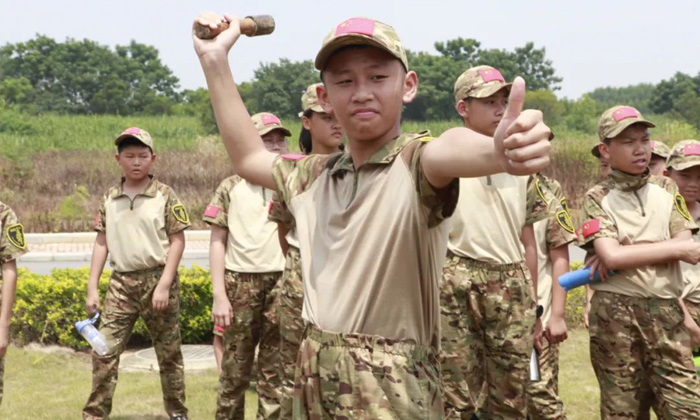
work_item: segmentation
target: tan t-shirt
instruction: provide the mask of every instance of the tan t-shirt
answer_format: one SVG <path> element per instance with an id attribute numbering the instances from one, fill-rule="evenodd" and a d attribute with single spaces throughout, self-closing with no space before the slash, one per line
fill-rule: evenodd
<path id="1" fill-rule="evenodd" d="M 684 299 L 696 304 L 700 304 L 700 264 L 696 265 L 689 264 L 684 262 L 680 262 L 684 281 L 683 299 Z M 696 233 L 693 238 L 696 242 L 700 242 L 700 234 Z M 695 220 L 696 224 L 700 224 L 700 218 Z"/>
<path id="2" fill-rule="evenodd" d="M 171 188 L 152 177 L 144 192 L 135 196 L 133 200 L 123 193 L 122 185 L 124 181 L 106 192 L 96 219 L 94 229 L 99 232 L 105 232 L 108 250 L 110 254 L 110 262 L 114 270 L 121 272 L 129 272 L 155 268 L 165 265 L 170 243 L 169 237 L 191 226 L 187 211 Z"/>
<path id="3" fill-rule="evenodd" d="M 648 172 L 643 176 L 632 176 L 613 169 L 608 178 L 588 191 L 585 197 L 583 207 L 584 224 L 581 229 L 581 246 L 592 253 L 594 240 L 600 238 L 610 238 L 617 239 L 621 245 L 661 242 L 672 238 L 684 230 L 697 230 L 697 226 L 690 216 L 675 183 L 670 178 L 650 176 Z M 606 291 L 634 297 L 671 299 L 681 297 L 683 282 L 679 262 L 674 262 L 617 271 L 613 276 L 604 282 L 591 283 L 591 287 L 597 291 Z"/>
<path id="4" fill-rule="evenodd" d="M 12 209 L 0 201 L 0 281 L 2 278 L 2 268 L 3 264 L 16 259 L 23 255 L 27 252 L 27 247 L 24 233 L 24 229 L 22 225 L 18 220 L 16 215 Z M 1 298 L 2 287 L 0 287 L 0 304 Z"/>
<path id="5" fill-rule="evenodd" d="M 356 170 L 349 154 L 314 155 L 298 160 L 282 157 L 275 162 L 273 172 L 281 198 L 285 202 L 295 219 L 300 246 L 304 287 L 303 318 L 324 330 L 345 333 L 363 333 L 439 347 L 439 281 L 446 251 L 448 227 L 443 221 L 452 214 L 458 197 L 457 180 L 438 192 L 429 183 L 422 172 L 421 155 L 429 134 L 424 132 L 419 134 L 404 134 L 388 143 Z"/>
<path id="6" fill-rule="evenodd" d="M 553 286 L 552 267 L 549 250 L 574 242 L 577 239 L 574 226 L 568 211 L 568 204 L 560 185 L 557 181 L 540 175 L 541 185 L 549 190 L 553 197 L 548 204 L 549 217 L 534 224 L 534 229 L 537 247 L 538 263 L 538 303 L 543 306 L 544 310 L 542 317 L 542 321 L 545 326 L 552 312 L 552 290 Z"/>
<path id="7" fill-rule="evenodd" d="M 540 187 L 537 178 L 530 176 L 518 176 L 503 173 L 486 177 L 460 179 L 460 199 L 454 215 L 451 220 L 448 248 L 455 255 L 495 264 L 506 264 L 524 261 L 524 247 L 520 239 L 523 228 L 547 217 L 547 203 L 551 198 L 545 190 Z"/>
<path id="8" fill-rule="evenodd" d="M 244 273 L 261 273 L 282 271 L 284 267 L 284 257 L 281 250 L 278 237 L 277 224 L 267 219 L 272 203 L 273 191 L 251 183 L 235 175 L 222 181 L 205 210 L 203 220 L 208 223 L 216 225 L 228 230 L 226 249 L 225 266 L 227 270 Z"/>
<path id="9" fill-rule="evenodd" d="M 287 229 L 287 233 L 285 236 L 287 243 L 291 246 L 298 249 L 299 247 L 299 242 L 296 230 L 296 223 L 293 216 L 287 207 L 285 203 L 281 201 L 277 192 L 275 192 L 273 196 L 272 203 L 270 209 L 269 220 L 284 225 Z"/>

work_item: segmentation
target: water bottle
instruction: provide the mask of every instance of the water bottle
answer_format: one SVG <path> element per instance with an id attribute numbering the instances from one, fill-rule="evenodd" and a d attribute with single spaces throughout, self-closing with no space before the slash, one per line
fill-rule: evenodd
<path id="1" fill-rule="evenodd" d="M 541 381 L 541 378 L 539 362 L 539 356 L 537 350 L 533 348 L 530 361 L 530 382 L 537 382 Z"/>
<path id="2" fill-rule="evenodd" d="M 591 282 L 590 277 L 590 266 L 585 268 L 569 272 L 561 276 L 560 276 L 558 280 L 562 288 L 568 291 L 577 287 L 587 284 Z M 594 275 L 593 282 L 599 281 L 599 273 L 597 269 Z M 611 277 L 614 273 L 611 269 L 607 274 Z"/>
<path id="3" fill-rule="evenodd" d="M 104 357 L 109 351 L 109 346 L 105 337 L 94 325 L 99 318 L 99 312 L 93 318 L 80 321 L 75 323 L 75 328 L 89 343 L 97 354 Z"/>

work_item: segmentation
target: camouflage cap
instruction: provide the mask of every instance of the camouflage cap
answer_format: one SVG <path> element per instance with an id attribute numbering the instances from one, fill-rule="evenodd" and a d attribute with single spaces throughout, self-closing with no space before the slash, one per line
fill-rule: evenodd
<path id="1" fill-rule="evenodd" d="M 601 141 L 605 139 L 611 139 L 617 136 L 628 127 L 636 123 L 641 123 L 651 128 L 656 127 L 653 123 L 643 118 L 642 114 L 635 108 L 628 106 L 615 106 L 603 112 L 598 124 L 598 134 Z"/>
<path id="2" fill-rule="evenodd" d="M 139 141 L 150 148 L 152 152 L 154 149 L 153 141 L 151 135 L 145 130 L 141 129 L 137 127 L 130 127 L 122 132 L 115 140 L 114 144 L 118 147 L 121 142 L 128 138 L 133 138 Z"/>
<path id="3" fill-rule="evenodd" d="M 513 84 L 507 83 L 499 70 L 489 66 L 483 65 L 470 68 L 459 76 L 454 86 L 454 92 L 456 103 L 468 97 L 479 98 L 486 98 L 505 88 L 509 89 Z"/>
<path id="4" fill-rule="evenodd" d="M 659 140 L 654 140 L 650 142 L 652 155 L 656 155 L 665 159 L 669 159 L 668 158 L 671 153 L 671 150 L 663 141 Z"/>
<path id="5" fill-rule="evenodd" d="M 381 49 L 389 53 L 398 59 L 407 71 L 408 67 L 407 57 L 401 41 L 393 27 L 384 23 L 367 18 L 357 17 L 346 20 L 341 23 L 327 35 L 322 44 L 322 46 L 315 59 L 315 68 L 321 71 L 325 68 L 328 59 L 334 52 L 343 47 L 350 45 L 367 45 Z"/>
<path id="6" fill-rule="evenodd" d="M 284 134 L 284 136 L 291 136 L 291 132 L 287 128 L 283 127 L 279 118 L 273 114 L 269 113 L 257 113 L 251 117 L 252 121 L 260 136 L 262 136 L 272 131 L 277 130 L 281 130 Z"/>
<path id="7" fill-rule="evenodd" d="M 682 170 L 695 166 L 700 165 L 700 141 L 696 140 L 684 140 L 675 144 L 672 149 L 666 163 L 666 167 L 681 171 Z"/>
<path id="8" fill-rule="evenodd" d="M 324 85 L 321 83 L 316 83 L 309 86 L 306 90 L 302 96 L 301 100 L 302 110 L 298 116 L 301 117 L 303 113 L 309 110 L 320 113 L 325 112 L 321 105 L 320 105 L 317 93 L 317 87 Z"/>

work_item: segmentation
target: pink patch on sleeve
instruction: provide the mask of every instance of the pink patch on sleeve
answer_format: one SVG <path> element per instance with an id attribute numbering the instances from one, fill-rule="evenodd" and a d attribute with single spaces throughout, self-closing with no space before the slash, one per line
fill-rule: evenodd
<path id="1" fill-rule="evenodd" d="M 98 227 L 100 223 L 100 214 L 98 213 L 95 218 L 94 223 L 94 227 Z"/>
<path id="2" fill-rule="evenodd" d="M 359 34 L 368 36 L 373 37 L 375 29 L 375 21 L 370 19 L 360 18 L 353 18 L 345 21 L 338 25 L 335 32 L 335 37 L 348 34 Z"/>
<path id="3" fill-rule="evenodd" d="M 290 161 L 298 161 L 308 156 L 301 154 L 286 154 L 281 156 L 283 158 L 282 159 Z"/>
<path id="4" fill-rule="evenodd" d="M 501 73 L 498 69 L 482 69 L 484 70 L 479 70 L 479 72 L 482 77 L 484 82 L 498 81 L 506 83 L 505 82 L 505 80 Z"/>
<path id="5" fill-rule="evenodd" d="M 130 134 L 135 135 L 140 134 L 141 131 L 140 128 L 135 127 L 131 127 L 127 129 L 121 134 Z"/>
<path id="6" fill-rule="evenodd" d="M 217 206 L 210 204 L 206 206 L 204 214 L 204 217 L 215 218 L 217 217 L 220 210 L 221 209 Z"/>
<path id="7" fill-rule="evenodd" d="M 273 202 L 274 201 L 270 200 L 268 208 L 268 214 L 271 214 L 273 209 Z"/>
<path id="8" fill-rule="evenodd" d="M 691 144 L 686 146 L 685 146 L 683 150 L 685 156 L 693 156 L 700 155 L 700 144 Z"/>
<path id="9" fill-rule="evenodd" d="M 272 114 L 264 114 L 260 117 L 262 121 L 265 126 L 273 124 L 280 125 L 281 125 L 281 123 L 280 119 L 276 116 Z"/>
<path id="10" fill-rule="evenodd" d="M 616 110 L 613 114 L 615 121 L 618 122 L 624 119 L 629 118 L 639 118 L 639 113 L 635 108 L 631 107 L 621 107 L 620 109 Z"/>
<path id="11" fill-rule="evenodd" d="M 600 230 L 600 220 L 598 219 L 593 219 L 583 224 L 582 229 L 584 238 L 587 238 L 592 235 L 599 232 Z"/>

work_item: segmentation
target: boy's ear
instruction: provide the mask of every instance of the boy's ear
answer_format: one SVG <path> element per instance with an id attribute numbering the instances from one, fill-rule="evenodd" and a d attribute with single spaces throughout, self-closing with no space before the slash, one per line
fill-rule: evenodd
<path id="1" fill-rule="evenodd" d="M 467 119 L 468 117 L 468 112 L 466 100 L 462 99 L 455 105 L 455 109 L 462 119 Z"/>
<path id="2" fill-rule="evenodd" d="M 404 90 L 402 99 L 404 104 L 408 104 L 414 99 L 417 94 L 418 84 L 418 79 L 417 75 L 415 71 L 410 71 L 406 73 L 404 80 Z"/>
<path id="3" fill-rule="evenodd" d="M 155 162 L 157 155 L 153 153 L 152 154 L 151 162 Z"/>
<path id="4" fill-rule="evenodd" d="M 669 177 L 670 173 L 667 169 L 664 169 L 663 174 L 665 177 Z"/>
<path id="5" fill-rule="evenodd" d="M 320 104 L 326 113 L 332 113 L 333 109 L 328 99 L 328 95 L 324 84 L 317 85 L 317 95 Z"/>
<path id="6" fill-rule="evenodd" d="M 306 130 L 310 130 L 310 120 L 308 117 L 304 116 L 302 116 L 302 125 Z"/>
<path id="7" fill-rule="evenodd" d="M 118 153 L 117 152 L 114 156 L 116 161 L 119 163 L 120 161 L 120 154 Z"/>
<path id="8" fill-rule="evenodd" d="M 610 158 L 609 145 L 603 142 L 601 142 L 598 147 L 600 153 L 602 157 L 608 161 L 610 161 Z"/>

